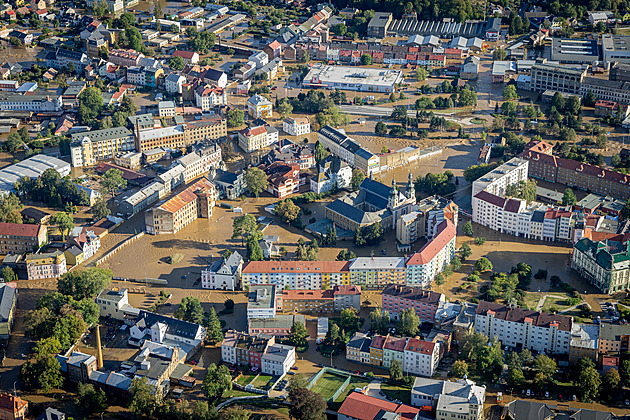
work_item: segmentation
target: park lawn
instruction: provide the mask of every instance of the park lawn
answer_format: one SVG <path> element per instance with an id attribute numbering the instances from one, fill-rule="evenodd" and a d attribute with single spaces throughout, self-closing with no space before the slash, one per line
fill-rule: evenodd
<path id="1" fill-rule="evenodd" d="M 312 391 L 318 393 L 323 397 L 325 401 L 328 401 L 339 388 L 347 378 L 343 376 L 327 373 L 320 377 L 310 389 Z"/>
<path id="2" fill-rule="evenodd" d="M 254 381 L 252 384 L 255 388 L 262 389 L 264 389 L 271 379 L 272 377 L 269 375 L 259 375 Z"/>
<path id="3" fill-rule="evenodd" d="M 566 299 L 562 298 L 562 299 L 557 298 L 547 297 L 544 303 L 542 310 L 544 312 L 551 312 L 551 309 L 554 308 L 558 311 L 565 309 L 569 307 L 566 303 Z"/>
<path id="4" fill-rule="evenodd" d="M 228 399 L 232 397 L 255 396 L 259 396 L 262 394 L 258 394 L 240 390 L 238 389 L 234 389 L 230 390 L 225 390 L 222 395 L 222 399 Z"/>
<path id="5" fill-rule="evenodd" d="M 562 315 L 568 316 L 572 316 L 574 318 L 574 322 L 592 324 L 593 320 L 589 318 L 586 318 L 582 316 L 581 305 L 569 311 L 563 313 Z"/>
<path id="6" fill-rule="evenodd" d="M 411 389 L 409 388 L 384 382 L 381 385 L 381 389 L 386 396 L 391 399 L 396 399 L 402 401 L 403 404 L 409 405 L 411 401 Z"/>
<path id="7" fill-rule="evenodd" d="M 256 375 L 247 374 L 243 374 L 237 381 L 238 384 L 242 386 L 246 386 L 252 381 L 255 376 Z"/>
<path id="8" fill-rule="evenodd" d="M 540 295 L 535 293 L 526 293 L 524 300 L 524 303 L 527 308 L 531 310 L 535 310 L 538 303 L 540 299 Z"/>

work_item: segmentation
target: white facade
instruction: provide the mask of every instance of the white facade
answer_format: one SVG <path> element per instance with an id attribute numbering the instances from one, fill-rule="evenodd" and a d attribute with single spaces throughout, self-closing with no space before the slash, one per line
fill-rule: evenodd
<path id="1" fill-rule="evenodd" d="M 260 52 L 253 54 L 248 58 L 248 62 L 250 61 L 255 63 L 257 69 L 261 68 L 268 64 L 269 60 L 268 54 L 263 51 L 260 51 Z"/>
<path id="2" fill-rule="evenodd" d="M 178 75 L 174 73 L 165 78 L 165 88 L 168 93 L 175 94 L 182 94 L 182 87 L 186 80 L 185 76 Z"/>
<path id="3" fill-rule="evenodd" d="M 195 99 L 196 105 L 204 111 L 208 111 L 212 109 L 216 106 L 223 105 L 227 105 L 227 94 L 225 90 L 221 88 L 199 87 L 195 92 Z"/>
<path id="4" fill-rule="evenodd" d="M 247 319 L 258 318 L 275 318 L 277 306 L 276 301 L 276 286 L 272 285 L 252 285 L 250 288 L 247 309 Z"/>
<path id="5" fill-rule="evenodd" d="M 409 374 L 430 377 L 434 374 L 439 362 L 439 344 L 425 341 L 413 338 L 411 338 L 407 343 L 404 353 L 403 371 Z"/>
<path id="6" fill-rule="evenodd" d="M 406 263 L 406 281 L 408 285 L 420 285 L 425 286 L 431 283 L 440 272 L 449 264 L 455 255 L 456 229 L 452 222 L 448 220 L 442 222 L 437 235 L 424 245 L 422 249 L 413 255 Z"/>
<path id="7" fill-rule="evenodd" d="M 511 185 L 516 184 L 520 181 L 527 181 L 529 161 L 516 157 L 511 159 L 507 162 L 473 182 L 472 194 L 473 198 L 478 192 L 486 191 L 492 194 L 503 197 L 505 193 L 506 188 Z"/>
<path id="8" fill-rule="evenodd" d="M 237 362 L 236 346 L 238 342 L 239 333 L 230 330 L 224 334 L 224 339 L 221 344 L 221 360 L 236 366 Z"/>
<path id="9" fill-rule="evenodd" d="M 261 358 L 261 372 L 265 374 L 281 376 L 287 374 L 295 363 L 296 358 L 295 355 L 295 347 L 287 345 L 278 344 L 274 344 L 267 347 Z"/>
<path id="10" fill-rule="evenodd" d="M 137 315 L 138 310 L 132 307 L 128 302 L 128 293 L 127 289 L 123 288 L 124 289 L 114 290 L 105 289 L 99 293 L 95 301 L 99 308 L 100 312 L 100 317 L 111 318 L 122 321 L 125 320 L 125 314 L 133 315 L 133 314 Z"/>
<path id="11" fill-rule="evenodd" d="M 240 277 L 243 264 L 243 259 L 238 252 L 234 252 L 228 259 L 221 262 L 216 262 L 205 269 L 201 273 L 201 287 L 207 289 L 215 289 L 230 290 L 234 291 L 240 285 Z"/>
<path id="12" fill-rule="evenodd" d="M 340 161 L 339 158 L 333 157 L 331 158 L 327 158 L 319 164 L 318 170 L 318 174 L 310 179 L 311 191 L 312 191 L 318 194 L 332 190 L 336 184 L 338 189 L 346 188 L 351 185 L 352 173 L 352 168 L 345 163 Z M 331 160 L 336 158 L 338 162 Z"/>
<path id="13" fill-rule="evenodd" d="M 311 132 L 309 117 L 293 118 L 290 117 L 283 120 L 283 130 L 290 135 L 294 136 L 305 135 Z"/>

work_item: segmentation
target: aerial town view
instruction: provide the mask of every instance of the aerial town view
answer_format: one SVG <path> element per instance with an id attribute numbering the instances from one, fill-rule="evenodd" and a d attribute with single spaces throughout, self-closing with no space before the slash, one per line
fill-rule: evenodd
<path id="1" fill-rule="evenodd" d="M 630 0 L 488 0 L 0 0 L 0 420 L 141 419 L 170 420 L 630 420 Z"/>

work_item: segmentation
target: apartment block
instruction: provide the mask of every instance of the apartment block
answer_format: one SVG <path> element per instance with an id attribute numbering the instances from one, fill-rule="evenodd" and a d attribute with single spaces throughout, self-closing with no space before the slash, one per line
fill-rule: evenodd
<path id="1" fill-rule="evenodd" d="M 495 337 L 504 345 L 516 348 L 524 348 L 547 354 L 569 354 L 573 321 L 572 317 L 552 314 L 518 308 L 513 308 L 500 304 L 481 301 L 477 306 L 475 318 L 475 332 L 480 333 L 488 337 Z"/>
<path id="2" fill-rule="evenodd" d="M 438 380 L 426 378 L 416 378 L 411 391 L 411 405 L 420 408 L 431 407 L 435 413 L 436 419 L 444 420 L 455 418 L 463 420 L 483 420 L 484 406 L 486 394 L 486 387 L 477 385 L 473 382 L 467 379 L 460 379 L 453 382 L 446 380 Z"/>
<path id="3" fill-rule="evenodd" d="M 0 253 L 5 255 L 10 254 L 19 254 L 32 252 L 39 249 L 48 239 L 46 226 L 39 225 L 7 223 L 0 223 Z"/>
<path id="4" fill-rule="evenodd" d="M 248 294 L 247 315 L 247 319 L 258 318 L 275 318 L 278 304 L 276 296 L 276 285 L 252 285 L 249 290 Z"/>
<path id="5" fill-rule="evenodd" d="M 515 157 L 473 182 L 472 193 L 473 197 L 482 191 L 486 191 L 492 194 L 503 197 L 508 186 L 516 184 L 521 181 L 526 181 L 528 176 L 529 161 L 525 159 Z"/>
<path id="6" fill-rule="evenodd" d="M 195 90 L 195 102 L 197 106 L 203 111 L 208 111 L 212 110 L 215 106 L 223 106 L 227 105 L 227 94 L 225 89 L 215 86 L 200 86 Z"/>
<path id="7" fill-rule="evenodd" d="M 350 285 L 348 286 L 335 286 L 334 288 L 326 290 L 283 290 L 281 304 L 282 312 L 306 313 L 324 313 L 339 312 L 347 308 L 352 308 L 360 311 L 361 286 Z"/>
<path id="8" fill-rule="evenodd" d="M 249 153 L 272 145 L 278 142 L 278 130 L 266 123 L 255 126 L 239 131 L 238 134 L 239 145 L 245 152 Z"/>
<path id="9" fill-rule="evenodd" d="M 258 284 L 273 284 L 283 291 L 287 286 L 290 290 L 301 289 L 315 290 L 332 288 L 337 285 L 350 285 L 349 261 L 251 261 L 242 269 L 242 288 Z"/>
<path id="10" fill-rule="evenodd" d="M 72 143 L 70 147 L 73 168 L 74 167 L 94 166 L 99 162 L 105 160 L 114 159 L 116 155 L 120 153 L 134 151 L 136 146 L 133 134 L 130 130 L 124 127 L 117 127 L 113 128 L 77 133 L 71 135 Z"/>
<path id="11" fill-rule="evenodd" d="M 294 136 L 305 135 L 311 132 L 310 123 L 308 117 L 301 117 L 297 118 L 290 117 L 283 119 L 283 130 L 290 135 Z"/>
<path id="12" fill-rule="evenodd" d="M 404 356 L 403 371 L 412 375 L 429 377 L 433 376 L 439 363 L 439 344 L 415 338 L 409 338 L 404 351 Z"/>
<path id="13" fill-rule="evenodd" d="M 212 209 L 215 203 L 215 196 L 214 185 L 207 178 L 202 178 L 162 201 L 145 213 L 145 224 L 147 233 L 156 235 L 159 234 L 172 234 L 177 232 L 198 218 L 210 218 L 212 215 Z"/>
<path id="14" fill-rule="evenodd" d="M 438 225 L 445 220 L 450 220 L 456 227 L 458 222 L 458 207 L 453 201 L 438 196 L 434 196 L 423 199 L 410 208 L 408 213 L 399 217 L 396 221 L 396 235 L 399 245 L 411 245 L 419 239 L 425 237 L 433 237 L 436 233 Z"/>
<path id="15" fill-rule="evenodd" d="M 434 280 L 436 275 L 442 271 L 450 262 L 455 255 L 456 228 L 450 220 L 445 220 L 438 225 L 437 234 L 430 240 L 417 252 L 412 255 L 406 263 L 407 272 L 406 275 L 406 283 L 409 285 L 418 285 L 427 286 Z"/>
<path id="16" fill-rule="evenodd" d="M 276 344 L 273 336 L 250 335 L 232 330 L 229 330 L 225 335 L 224 339 L 221 344 L 221 357 L 222 361 L 235 365 L 246 365 L 260 370 L 262 374 L 282 376 L 288 372 L 295 363 L 295 348 L 292 346 Z"/>
<path id="17" fill-rule="evenodd" d="M 139 65 L 140 61 L 144 56 L 143 54 L 131 49 L 112 49 L 109 53 L 108 61 L 112 62 L 113 64 L 125 67 L 135 66 Z"/>
<path id="18" fill-rule="evenodd" d="M 54 278 L 58 278 L 67 272 L 66 260 L 65 255 L 62 251 L 56 251 L 51 253 L 33 254 L 27 254 L 25 258 L 27 269 L 27 278 L 30 280 L 36 280 Z"/>
<path id="19" fill-rule="evenodd" d="M 397 320 L 403 311 L 413 308 L 421 321 L 434 322 L 436 313 L 438 309 L 446 300 L 443 294 L 423 289 L 419 287 L 405 286 L 391 284 L 387 286 L 382 292 L 382 306 L 383 310 L 387 310 L 392 318 Z"/>
<path id="20" fill-rule="evenodd" d="M 362 147 L 358 142 L 346 135 L 343 130 L 338 130 L 329 126 L 325 126 L 319 130 L 318 135 L 319 142 L 334 155 L 338 157 L 352 167 L 361 170 L 369 176 L 372 172 L 378 172 L 380 162 L 379 157 L 373 154 L 368 150 Z"/>
<path id="21" fill-rule="evenodd" d="M 388 284 L 405 284 L 406 276 L 405 257 L 383 257 L 379 258 L 367 257 L 359 257 L 350 262 L 349 268 L 352 284 L 372 289 L 381 288 Z"/>
<path id="22" fill-rule="evenodd" d="M 582 82 L 586 76 L 587 70 L 576 67 L 572 67 L 559 65 L 554 65 L 546 63 L 532 65 L 531 74 L 531 91 L 542 92 L 548 90 L 563 92 L 573 94 L 580 94 Z"/>

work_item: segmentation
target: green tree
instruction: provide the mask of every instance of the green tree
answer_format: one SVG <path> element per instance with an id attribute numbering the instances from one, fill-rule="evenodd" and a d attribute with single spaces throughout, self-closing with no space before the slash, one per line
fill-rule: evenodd
<path id="1" fill-rule="evenodd" d="M 329 153 L 319 141 L 317 141 L 315 145 L 315 149 L 314 154 L 315 159 L 318 164 L 324 160 Z"/>
<path id="2" fill-rule="evenodd" d="M 118 190 L 127 188 L 127 182 L 122 176 L 123 174 L 121 170 L 113 168 L 108 170 L 103 176 L 101 182 L 102 186 L 107 193 L 114 195 Z"/>
<path id="3" fill-rule="evenodd" d="M 621 383 L 621 378 L 618 370 L 613 368 L 607 371 L 601 378 L 601 390 L 600 395 L 609 401 L 613 399 Z"/>
<path id="4" fill-rule="evenodd" d="M 78 96 L 79 102 L 78 115 L 80 122 L 86 125 L 93 125 L 97 117 L 101 114 L 103 106 L 103 99 L 102 92 L 98 89 L 94 87 L 88 87 Z"/>
<path id="5" fill-rule="evenodd" d="M 409 309 L 402 311 L 400 317 L 400 326 L 401 334 L 405 336 L 409 336 L 413 337 L 417 334 L 420 324 L 420 320 L 413 308 L 409 308 Z"/>
<path id="6" fill-rule="evenodd" d="M 252 261 L 262 261 L 264 256 L 263 257 L 263 252 L 258 241 L 252 240 L 248 240 L 247 245 L 247 251 L 246 255 L 249 260 Z"/>
<path id="7" fill-rule="evenodd" d="M 209 312 L 207 315 L 207 338 L 210 342 L 214 343 L 218 343 L 224 340 L 224 336 L 222 332 L 221 325 L 214 307 L 211 307 Z M 226 309 L 227 307 L 227 300 L 226 302 Z"/>
<path id="8" fill-rule="evenodd" d="M 596 140 L 596 147 L 599 149 L 605 149 L 607 145 L 607 138 L 606 134 L 599 134 Z"/>
<path id="9" fill-rule="evenodd" d="M 477 94 L 473 91 L 465 87 L 459 92 L 458 98 L 458 103 L 460 107 L 464 107 L 473 106 L 477 104 Z"/>
<path id="10" fill-rule="evenodd" d="M 459 257 L 455 256 L 451 259 L 451 263 L 450 264 L 453 271 L 458 271 L 461 269 L 462 263 L 461 259 Z"/>
<path id="11" fill-rule="evenodd" d="M 450 376 L 457 378 L 463 378 L 463 377 L 468 375 L 469 370 L 468 368 L 468 364 L 463 360 L 456 360 L 453 364 L 453 365 L 449 373 Z"/>
<path id="12" fill-rule="evenodd" d="M 131 382 L 129 403 L 128 407 L 134 415 L 140 418 L 147 417 L 151 417 L 158 406 L 159 402 L 152 386 L 148 383 L 147 378 L 143 377 L 144 378 L 134 378 Z"/>
<path id="13" fill-rule="evenodd" d="M 244 124 L 244 114 L 243 110 L 236 108 L 232 108 L 227 111 L 227 126 L 230 128 L 239 127 Z"/>
<path id="14" fill-rule="evenodd" d="M 354 169 L 352 173 L 351 184 L 353 192 L 358 190 L 360 185 L 363 181 L 365 179 L 365 175 L 362 171 L 358 169 Z"/>
<path id="15" fill-rule="evenodd" d="M 482 272 L 486 271 L 490 271 L 494 268 L 492 264 L 486 257 L 482 257 L 476 261 L 474 266 L 476 271 Z"/>
<path id="16" fill-rule="evenodd" d="M 268 181 L 267 176 L 260 168 L 252 167 L 247 169 L 245 176 L 246 183 L 249 190 L 252 193 L 257 197 L 258 197 L 260 193 L 266 189 L 268 185 Z"/>
<path id="17" fill-rule="evenodd" d="M 14 271 L 11 267 L 7 266 L 6 266 L 2 268 L 1 273 L 4 280 L 4 282 L 14 282 L 18 280 L 17 274 Z"/>
<path id="18" fill-rule="evenodd" d="M 79 301 L 83 299 L 94 299 L 104 288 L 108 287 L 112 279 L 112 271 L 108 269 L 94 268 L 89 268 L 84 270 L 77 270 L 66 273 L 58 280 L 58 292 L 64 295 L 72 296 L 75 300 Z"/>
<path id="19" fill-rule="evenodd" d="M 339 325 L 332 323 L 326 335 L 326 342 L 332 345 L 336 345 L 338 343 L 340 336 L 340 330 L 338 326 Z"/>
<path id="20" fill-rule="evenodd" d="M 107 203 L 104 198 L 100 197 L 99 197 L 92 208 L 92 214 L 93 214 L 95 218 L 99 220 L 104 218 L 111 214 L 111 212 L 107 206 Z"/>
<path id="21" fill-rule="evenodd" d="M 40 390 L 44 393 L 48 393 L 54 388 L 60 388 L 63 384 L 63 378 L 59 362 L 54 355 L 44 355 L 28 361 L 23 364 L 19 374 L 19 377 L 25 387 L 34 390 Z"/>
<path id="22" fill-rule="evenodd" d="M 562 201 L 562 205 L 566 206 L 567 205 L 575 205 L 577 201 L 577 197 L 576 196 L 571 188 L 566 188 L 563 197 Z"/>
<path id="23" fill-rule="evenodd" d="M 289 414 L 292 419 L 301 420 L 319 420 L 325 418 L 325 413 L 327 406 L 321 394 L 309 390 L 301 387 L 292 387 L 289 391 L 289 401 L 291 402 L 291 406 L 289 410 Z"/>
<path id="24" fill-rule="evenodd" d="M 372 63 L 372 59 L 371 55 L 367 54 L 362 54 L 360 58 L 361 64 L 364 65 L 371 65 Z"/>
<path id="25" fill-rule="evenodd" d="M 76 404 L 89 413 L 102 412 L 107 408 L 107 401 L 105 393 L 102 389 L 95 389 L 93 384 L 88 383 L 86 384 L 79 382 L 77 386 L 77 393 Z"/>
<path id="26" fill-rule="evenodd" d="M 473 227 L 471 221 L 466 221 L 462 226 L 462 232 L 466 235 L 471 237 L 475 234 L 474 233 Z"/>
<path id="27" fill-rule="evenodd" d="M 382 135 L 388 134 L 387 133 L 387 125 L 384 123 L 380 121 L 376 123 L 375 130 L 375 134 Z"/>
<path id="28" fill-rule="evenodd" d="M 288 338 L 288 339 L 294 346 L 298 347 L 302 347 L 306 345 L 307 341 L 308 334 L 306 328 L 302 322 L 298 321 L 292 325 Z"/>
<path id="29" fill-rule="evenodd" d="M 182 57 L 178 56 L 177 56 L 170 58 L 168 64 L 169 68 L 174 71 L 178 71 L 183 69 L 185 64 Z"/>
<path id="30" fill-rule="evenodd" d="M 16 153 L 23 145 L 23 141 L 18 133 L 10 133 L 7 138 L 7 140 L 4 144 L 8 151 L 12 153 Z"/>
<path id="31" fill-rule="evenodd" d="M 390 366 L 389 373 L 390 379 L 391 379 L 395 381 L 400 381 L 403 377 L 403 371 L 402 364 L 399 360 L 395 359 L 393 359 Z"/>
<path id="32" fill-rule="evenodd" d="M 538 354 L 534 359 L 534 366 L 537 371 L 537 375 L 540 375 L 540 377 L 537 381 L 537 385 L 542 389 L 552 380 L 557 371 L 557 365 L 555 361 L 549 357 L 543 354 Z"/>
<path id="33" fill-rule="evenodd" d="M 505 100 L 514 100 L 518 99 L 518 95 L 517 94 L 515 85 L 510 84 L 505 87 L 503 91 L 502 95 Z"/>
<path id="34" fill-rule="evenodd" d="M 257 237 L 256 241 L 262 238 L 262 236 L 259 232 L 258 223 L 254 215 L 250 214 L 245 214 L 247 215 L 240 216 L 234 219 L 233 224 L 233 232 L 231 238 L 232 240 L 240 236 L 242 241 L 252 235 Z"/>
<path id="35" fill-rule="evenodd" d="M 66 235 L 75 227 L 73 220 L 71 216 L 64 212 L 59 212 L 54 214 L 50 220 L 52 225 L 57 227 L 62 236 L 62 240 L 65 240 Z"/>
<path id="36" fill-rule="evenodd" d="M 625 385 L 626 385 L 630 384 L 630 360 L 622 360 L 620 364 L 619 374 L 620 374 L 621 379 Z"/>
<path id="37" fill-rule="evenodd" d="M 509 369 L 507 380 L 509 386 L 513 388 L 520 388 L 525 382 L 525 378 L 523 372 L 519 367 Z"/>
<path id="38" fill-rule="evenodd" d="M 472 251 L 470 247 L 467 243 L 465 243 L 460 247 L 459 252 L 462 259 L 463 260 L 465 260 L 472 255 Z"/>
<path id="39" fill-rule="evenodd" d="M 578 389 L 581 400 L 585 402 L 591 402 L 599 393 L 601 385 L 601 380 L 599 374 L 595 368 L 591 366 L 588 366 L 580 371 L 576 385 Z"/>
<path id="40" fill-rule="evenodd" d="M 183 297 L 177 310 L 175 311 L 174 316 L 179 319 L 189 322 L 198 324 L 202 324 L 204 319 L 204 312 L 199 299 L 194 297 L 187 296 Z"/>
<path id="41" fill-rule="evenodd" d="M 356 331 L 359 326 L 358 324 L 360 320 L 356 309 L 352 308 L 346 308 L 341 311 L 339 324 L 340 328 L 344 331 Z"/>
<path id="42" fill-rule="evenodd" d="M 285 117 L 293 112 L 293 107 L 288 99 L 284 98 L 278 102 L 277 111 L 283 118 Z"/>
<path id="43" fill-rule="evenodd" d="M 275 205 L 274 214 L 282 219 L 286 223 L 291 223 L 299 217 L 301 210 L 298 206 L 294 204 L 293 200 L 287 199 Z"/>
<path id="44" fill-rule="evenodd" d="M 428 72 L 424 67 L 420 67 L 416 70 L 415 75 L 416 82 L 417 81 L 425 81 L 428 76 Z"/>
<path id="45" fill-rule="evenodd" d="M 207 372 L 202 385 L 202 389 L 208 398 L 216 400 L 222 396 L 224 392 L 232 389 L 232 384 L 230 372 L 226 365 L 216 366 L 213 362 L 208 368 Z"/>

